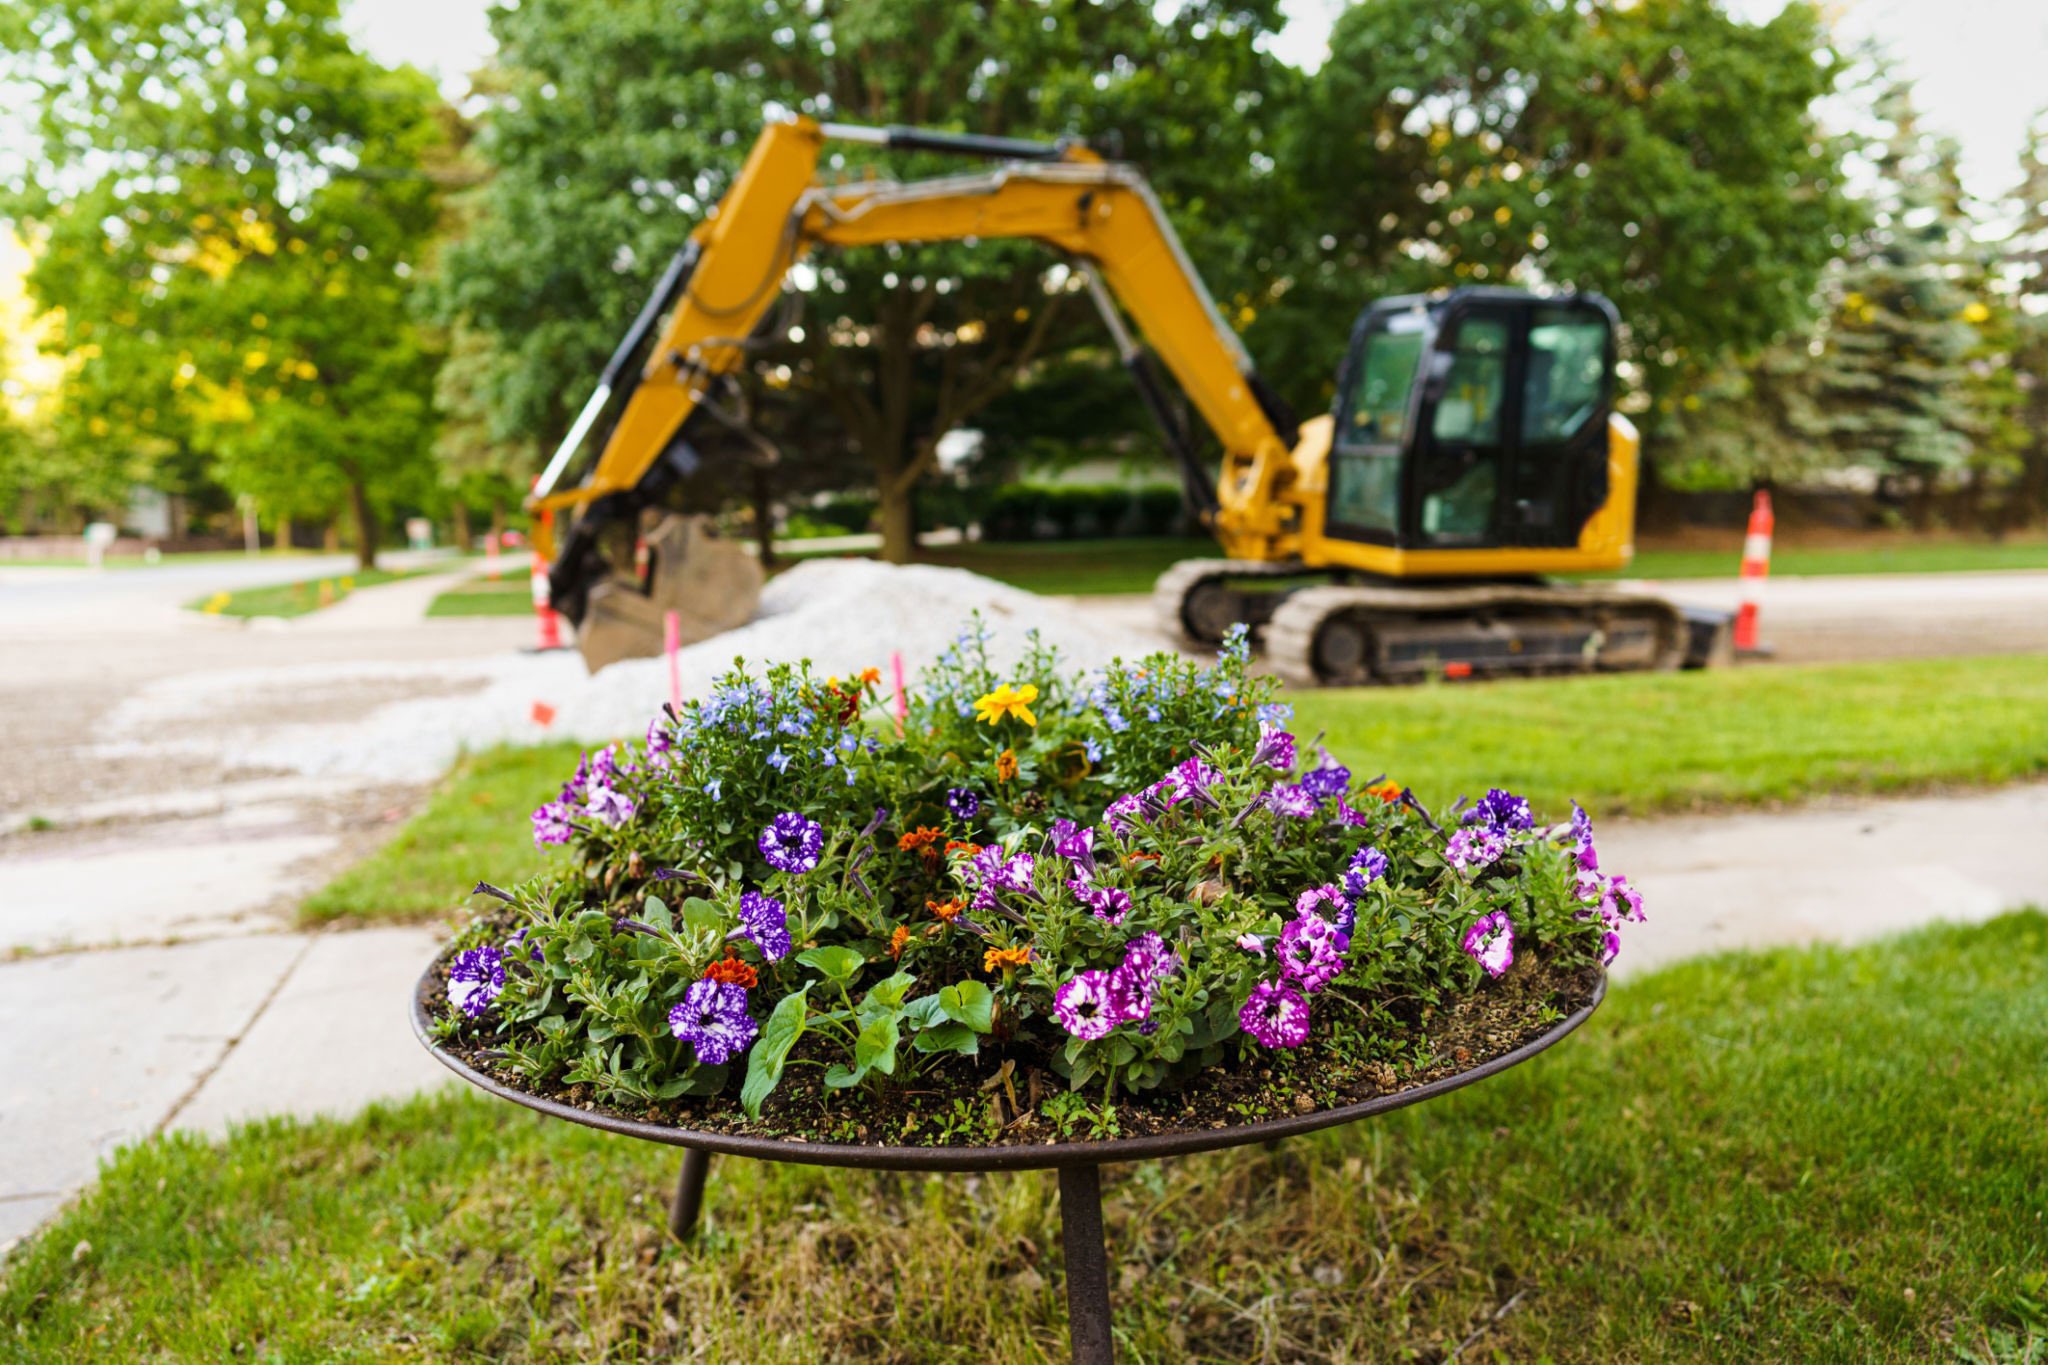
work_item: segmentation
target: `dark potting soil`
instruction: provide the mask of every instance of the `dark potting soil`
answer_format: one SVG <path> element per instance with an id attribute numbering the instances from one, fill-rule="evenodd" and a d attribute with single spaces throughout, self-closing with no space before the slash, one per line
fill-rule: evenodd
<path id="1" fill-rule="evenodd" d="M 737 1100 L 745 1063 L 737 1061 L 723 1093 L 646 1105 L 599 1103 L 593 1086 L 537 1084 L 499 1062 L 492 1040 L 463 1033 L 437 1044 L 448 1055 L 506 1087 L 599 1114 L 708 1133 L 884 1146 L 1002 1146 L 1219 1129 L 1346 1106 L 1414 1088 L 1475 1068 L 1530 1042 L 1593 999 L 1602 974 L 1591 965 L 1554 963 L 1525 954 L 1506 977 L 1436 1007 L 1406 1000 L 1357 1001 L 1382 1007 L 1368 1031 L 1326 992 L 1317 998 L 1317 1025 L 1300 1049 L 1269 1051 L 1249 1042 L 1225 1044 L 1225 1061 L 1197 1073 L 1180 1086 L 1104 1101 L 1099 1086 L 1078 1094 L 1087 1107 L 1056 1101 L 1067 1083 L 1044 1065 L 1044 1050 L 1021 1039 L 1007 1048 L 987 1043 L 977 1058 L 951 1056 L 907 1083 L 882 1076 L 875 1085 L 836 1091 L 823 1086 L 824 1066 L 790 1064 L 758 1120 L 748 1118 Z M 445 956 L 421 983 L 421 1001 L 429 1020 L 448 1016 Z M 830 1039 L 811 1032 L 792 1051 L 791 1062 L 843 1060 Z M 930 1061 L 905 1047 L 903 1064 Z"/>

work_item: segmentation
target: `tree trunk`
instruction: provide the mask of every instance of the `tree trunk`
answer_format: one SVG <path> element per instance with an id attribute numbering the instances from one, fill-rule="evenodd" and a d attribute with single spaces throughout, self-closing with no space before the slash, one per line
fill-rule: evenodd
<path id="1" fill-rule="evenodd" d="M 279 519 L 274 532 L 273 545 L 273 550 L 288 550 L 292 547 L 293 535 L 292 519 L 288 516 L 284 516 Z"/>
<path id="2" fill-rule="evenodd" d="M 774 521 L 772 505 L 772 491 L 769 468 L 764 464 L 756 464 L 751 476 L 753 510 L 759 562 L 764 570 L 772 569 L 776 563 L 774 548 Z"/>
<path id="3" fill-rule="evenodd" d="M 322 538 L 322 547 L 325 553 L 334 553 L 339 551 L 341 542 L 338 519 L 330 519 L 324 527 Z"/>
<path id="4" fill-rule="evenodd" d="M 464 501 L 458 498 L 453 502 L 451 511 L 456 545 L 459 553 L 466 555 L 472 551 L 472 529 L 470 523 L 469 511 Z"/>
<path id="5" fill-rule="evenodd" d="M 892 477 L 884 477 L 879 484 L 879 523 L 881 535 L 881 558 L 889 563 L 902 565 L 913 561 L 918 547 L 915 514 L 914 484 Z"/>
<path id="6" fill-rule="evenodd" d="M 349 488 L 351 504 L 356 532 L 356 552 L 360 568 L 365 571 L 375 570 L 377 554 L 377 525 L 369 505 L 366 483 L 359 477 L 351 476 Z"/>

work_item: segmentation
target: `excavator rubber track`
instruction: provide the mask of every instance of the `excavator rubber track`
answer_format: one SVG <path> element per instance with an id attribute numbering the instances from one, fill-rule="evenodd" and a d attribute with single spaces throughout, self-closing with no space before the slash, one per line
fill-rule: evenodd
<path id="1" fill-rule="evenodd" d="M 1330 585 L 1298 589 L 1276 603 L 1262 636 L 1268 666 L 1291 686 L 1337 686 L 1488 677 L 1675 669 L 1688 662 L 1693 630 L 1683 609 L 1661 597 L 1600 587 L 1539 583 L 1460 586 Z"/>
<path id="2" fill-rule="evenodd" d="M 1170 567 L 1156 582 L 1153 597 L 1155 616 L 1163 632 L 1178 645 L 1194 649 L 1214 649 L 1231 625 L 1242 622 L 1257 632 L 1282 599 L 1277 590 L 1238 592 L 1229 586 L 1231 580 L 1249 579 L 1281 580 L 1312 573 L 1298 562 L 1219 559 L 1184 560 Z"/>

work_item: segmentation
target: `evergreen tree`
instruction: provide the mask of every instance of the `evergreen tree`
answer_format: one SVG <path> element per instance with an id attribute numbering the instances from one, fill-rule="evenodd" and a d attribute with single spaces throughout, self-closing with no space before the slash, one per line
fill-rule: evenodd
<path id="1" fill-rule="evenodd" d="M 2013 230 L 2001 245 L 2001 263 L 2014 290 L 2013 341 L 2008 360 L 2017 400 L 2009 415 L 2016 430 L 2020 471 L 2014 497 L 2007 503 L 2009 526 L 2036 520 L 2048 513 L 2048 108 L 2034 118 L 2021 157 L 2021 179 L 2013 201 Z"/>
<path id="2" fill-rule="evenodd" d="M 1981 339 L 1972 320 L 1983 321 L 1986 308 L 1967 283 L 1983 264 L 1973 242 L 1955 142 L 1923 129 L 1907 83 L 1893 81 L 1881 92 L 1876 110 L 1886 130 L 1870 149 L 1877 178 L 1870 225 L 1850 242 L 1838 279 L 1838 294 L 1819 378 L 1829 436 L 1844 461 L 1875 470 L 1887 495 L 1911 498 L 1914 521 L 1925 525 L 1940 481 L 1965 469 L 1980 429 L 1968 362 Z"/>

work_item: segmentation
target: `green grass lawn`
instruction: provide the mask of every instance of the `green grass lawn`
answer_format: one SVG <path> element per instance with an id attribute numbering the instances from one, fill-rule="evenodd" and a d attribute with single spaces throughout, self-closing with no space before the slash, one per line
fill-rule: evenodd
<path id="1" fill-rule="evenodd" d="M 576 764 L 579 748 L 571 743 L 555 742 L 523 747 L 506 746 L 462 758 L 431 795 L 425 808 L 376 853 L 344 871 L 300 906 L 300 918 L 311 925 L 341 918 L 365 919 L 430 916 L 466 903 L 468 890 L 481 878 L 505 885 L 525 878 L 542 868 L 543 856 L 532 844 L 528 816 L 534 807 L 553 797 Z"/>
<path id="2" fill-rule="evenodd" d="M 1207 537 L 1006 543 L 988 542 L 926 549 L 919 561 L 965 568 L 1035 592 L 1063 595 L 1148 593 L 1161 572 L 1182 559 L 1219 557 L 1222 551 Z M 1778 547 L 1770 565 L 1776 575 L 1828 575 L 2048 568 L 2048 541 L 2029 540 L 1999 543 L 1962 541 L 1909 542 L 1869 547 Z M 1726 550 L 1643 550 L 1628 569 L 1584 577 L 1658 579 L 1735 577 L 1741 560 L 1741 536 L 1730 534 Z M 799 551 L 784 559 L 810 557 Z"/>
<path id="3" fill-rule="evenodd" d="M 1473 1088 L 1379 1120 L 1278 1145 L 1108 1170 L 1104 1191 L 1118 1345 L 1127 1361 L 1436 1360 L 1477 1333 L 1468 1361 L 2039 1361 L 2048 1349 L 2048 1094 L 2038 1068 L 2048 1049 L 2048 917 L 2032 912 L 1850 950 L 1779 951 L 1694 962 L 1619 986 L 1592 1023 L 1548 1055 Z M 956 1176 L 837 1172 L 718 1159 L 699 1242 L 678 1247 L 660 1229 L 676 1156 L 464 1094 L 378 1107 L 348 1121 L 262 1122 L 215 1146 L 185 1134 L 146 1142 L 113 1157 L 96 1188 L 12 1256 L 0 1281 L 0 1359 L 278 1359 L 1053 1361 L 1064 1359 L 1063 1276 L 1051 1173 Z"/>
<path id="4" fill-rule="evenodd" d="M 399 570 L 361 570 L 291 583 L 247 588 L 232 592 L 221 591 L 186 603 L 186 609 L 211 614 L 245 618 L 301 616 L 337 603 L 353 591 L 431 572 L 446 571 L 450 564 Z"/>
<path id="5" fill-rule="evenodd" d="M 1433 803 L 1500 784 L 1527 795 L 1540 811 L 1559 812 L 1575 797 L 1597 814 L 1648 814 L 1796 801 L 1827 793 L 1874 793 L 1951 785 L 1990 785 L 2048 773 L 2048 657 L 2022 655 L 1867 663 L 1756 667 L 1689 673 L 1619 675 L 1522 681 L 1476 687 L 1442 684 L 1414 688 L 1293 693 L 1296 731 L 1305 739 L 1326 729 L 1328 746 L 1366 777 L 1384 771 Z"/>
<path id="6" fill-rule="evenodd" d="M 530 615 L 534 612 L 529 578 L 522 572 L 510 572 L 495 582 L 483 577 L 472 579 L 437 596 L 430 604 L 426 614 L 430 617 L 517 616 Z"/>
<path id="7" fill-rule="evenodd" d="M 1303 742 L 1323 731 L 1326 743 L 1364 779 L 1385 770 L 1432 804 L 1506 784 L 1552 815 L 1577 798 L 1596 815 L 1655 814 L 1804 800 L 1817 795 L 1991 785 L 2048 773 L 2048 660 L 2035 655 L 1877 663 L 1818 665 L 1292 694 Z M 396 839 L 322 889 L 300 911 L 308 922 L 422 917 L 456 907 L 475 880 L 513 881 L 539 868 L 524 816 L 555 792 L 576 762 L 576 745 L 491 750 L 464 760 Z"/>

